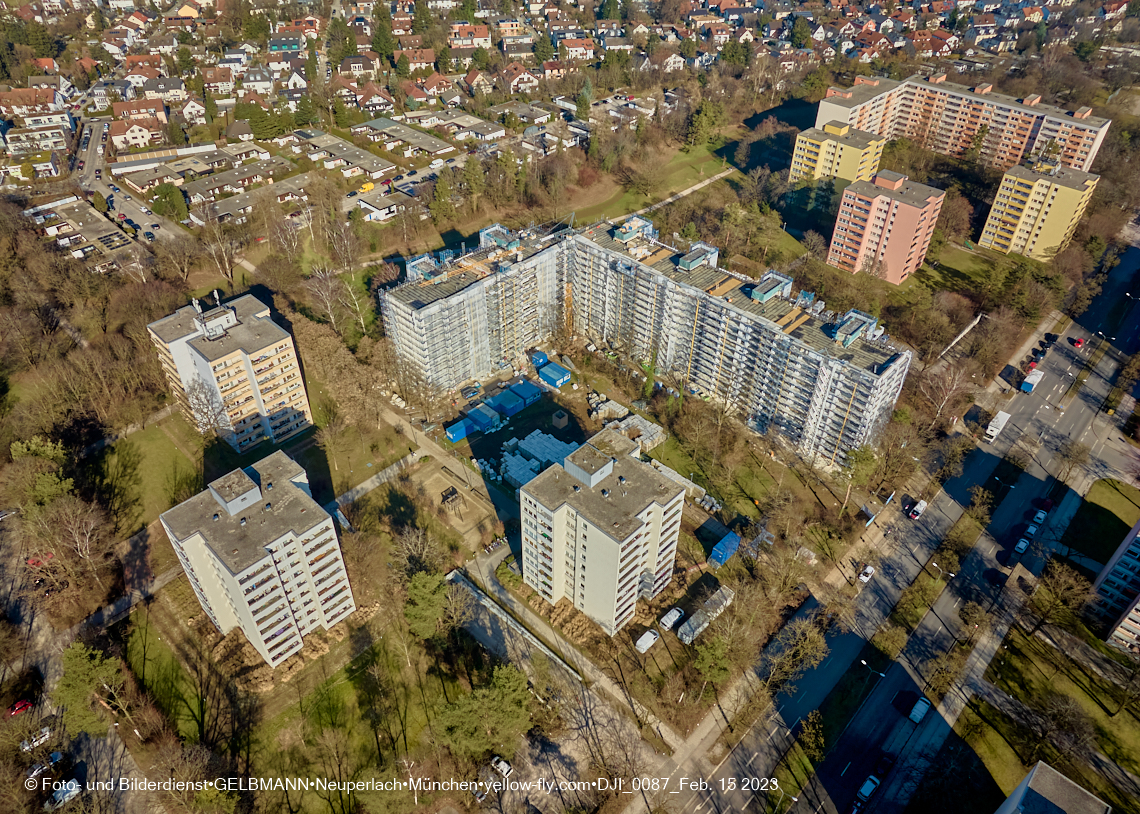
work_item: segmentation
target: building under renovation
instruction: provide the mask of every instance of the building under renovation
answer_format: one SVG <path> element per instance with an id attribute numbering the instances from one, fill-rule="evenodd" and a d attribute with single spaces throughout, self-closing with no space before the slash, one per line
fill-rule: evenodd
<path id="1" fill-rule="evenodd" d="M 794 292 L 791 278 L 770 270 L 758 281 L 719 269 L 717 248 L 697 241 L 685 253 L 660 241 L 650 221 L 634 216 L 618 226 L 602 223 L 580 230 L 567 229 L 513 234 L 497 225 L 482 232 L 478 250 L 458 257 L 415 259 L 409 263 L 409 282 L 383 294 L 382 311 L 398 352 L 438 386 L 452 388 L 515 363 L 560 326 L 636 360 L 651 362 L 659 373 L 696 393 L 730 405 L 757 431 L 779 430 L 806 456 L 834 464 L 847 450 L 872 441 L 891 414 L 911 360 L 911 352 L 892 346 L 873 316 L 853 310 L 838 315 L 809 292 Z"/>

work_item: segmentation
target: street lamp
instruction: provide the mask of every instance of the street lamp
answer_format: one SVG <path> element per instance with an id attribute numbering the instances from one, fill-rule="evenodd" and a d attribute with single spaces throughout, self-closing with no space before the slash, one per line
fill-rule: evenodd
<path id="1" fill-rule="evenodd" d="M 1104 339 L 1108 341 L 1115 341 L 1117 337 L 1110 337 L 1106 336 L 1102 331 L 1096 331 L 1097 335 Z"/>
<path id="2" fill-rule="evenodd" d="M 778 801 L 775 807 L 776 811 L 779 811 L 781 805 L 785 795 L 784 789 L 780 789 L 781 796 Z M 789 795 L 788 797 L 792 803 L 798 802 L 798 797 Z"/>
<path id="3" fill-rule="evenodd" d="M 1012 489 L 1016 488 L 1015 484 L 1007 484 L 998 477 L 994 475 L 994 479 L 998 481 L 1001 485 L 1007 488 L 1012 490 Z"/>
<path id="4" fill-rule="evenodd" d="M 935 562 L 931 562 L 931 565 L 936 568 L 937 568 L 941 576 L 949 578 L 952 578 L 956 576 L 956 574 L 951 572 L 946 572 Z"/>
<path id="5" fill-rule="evenodd" d="M 867 685 L 872 674 L 879 676 L 881 678 L 885 678 L 885 673 L 883 673 L 873 669 L 866 661 L 861 659 L 859 662 L 869 670 L 868 676 L 865 678 L 864 688 L 861 688 L 860 695 Z"/>

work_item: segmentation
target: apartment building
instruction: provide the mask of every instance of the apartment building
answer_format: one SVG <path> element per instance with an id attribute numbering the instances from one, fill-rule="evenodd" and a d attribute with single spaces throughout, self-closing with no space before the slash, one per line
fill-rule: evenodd
<path id="1" fill-rule="evenodd" d="M 246 468 L 235 470 L 210 483 L 206 490 L 162 514 L 159 518 L 204 611 L 223 635 L 238 627 L 267 663 L 275 667 L 301 650 L 304 636 L 320 627 L 326 630 L 349 616 L 356 608 L 331 516 L 313 500 L 305 470 L 280 450 Z"/>
<path id="2" fill-rule="evenodd" d="M 1038 761 L 997 810 L 995 814 L 1071 814 L 1111 814 L 1112 807 L 1046 763 Z"/>
<path id="3" fill-rule="evenodd" d="M 817 111 L 816 128 L 836 120 L 889 139 L 907 138 L 937 153 L 960 157 L 975 154 L 981 162 L 1003 171 L 1031 155 L 1053 150 L 1060 163 L 1088 173 L 1112 121 L 1092 115 L 1091 107 L 1083 107 L 1071 112 L 1042 102 L 1037 94 L 1020 99 L 994 92 L 989 83 L 970 87 L 948 82 L 944 73 L 927 77 L 914 76 L 902 81 L 879 78 L 856 77 L 853 88 L 829 88 Z"/>
<path id="4" fill-rule="evenodd" d="M 203 432 L 214 430 L 236 450 L 243 452 L 266 440 L 277 443 L 307 429 L 312 423 L 312 416 L 292 336 L 271 320 L 269 307 L 249 294 L 222 305 L 216 293 L 217 306 L 205 312 L 197 301 L 147 326 L 171 390 L 189 419 Z"/>
<path id="5" fill-rule="evenodd" d="M 672 576 L 684 500 L 684 488 L 636 458 L 638 444 L 613 430 L 604 430 L 519 488 L 522 526 L 522 564 L 524 581 L 552 604 L 565 598 L 612 637 L 633 617 L 637 598 L 653 599 L 667 586 Z"/>
<path id="6" fill-rule="evenodd" d="M 1106 640 L 1109 644 L 1140 658 L 1140 538 L 1140 521 L 1131 530 L 1095 580 L 1092 590 L 1097 598 L 1091 608 L 1099 618 L 1110 625 Z"/>
<path id="7" fill-rule="evenodd" d="M 813 181 L 828 178 L 836 178 L 847 182 L 870 181 L 878 169 L 886 139 L 873 133 L 857 130 L 842 122 L 828 122 L 821 128 L 810 128 L 799 133 L 797 137 L 790 168 L 789 183 L 805 180 Z"/>
<path id="8" fill-rule="evenodd" d="M 858 181 L 848 186 L 843 192 L 828 255 L 828 264 L 853 273 L 868 273 L 899 285 L 920 267 L 925 258 L 945 195 L 942 190 L 911 181 L 905 175 L 883 169 L 869 181 Z"/>
<path id="9" fill-rule="evenodd" d="M 692 391 L 729 404 L 756 432 L 779 431 L 804 455 L 835 464 L 848 450 L 873 441 L 891 414 L 913 355 L 891 345 L 875 318 L 854 310 L 838 315 L 809 292 L 792 293 L 792 278 L 769 270 L 759 282 L 719 269 L 717 248 L 698 242 L 683 252 L 660 241 L 651 221 L 635 216 L 618 227 L 604 222 L 582 230 L 528 231 L 516 235 L 498 226 L 482 237 L 479 250 L 460 256 L 413 258 L 408 265 L 409 282 L 381 293 L 381 312 L 398 353 L 428 380 L 447 390 L 524 361 L 525 351 L 558 332 L 581 335 L 634 360 L 653 360 L 661 375 L 682 383 Z"/>
<path id="10" fill-rule="evenodd" d="M 1016 253 L 1047 262 L 1066 247 L 1087 207 L 1098 182 L 1099 176 L 1068 167 L 1056 160 L 1043 159 L 1010 168 L 1004 175 L 979 241 L 981 246 L 1005 253 Z"/>

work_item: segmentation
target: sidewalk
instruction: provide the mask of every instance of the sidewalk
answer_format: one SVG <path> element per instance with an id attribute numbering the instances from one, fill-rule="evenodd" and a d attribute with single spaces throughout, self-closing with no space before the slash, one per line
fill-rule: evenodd
<path id="1" fill-rule="evenodd" d="M 629 214 L 611 219 L 615 223 L 619 223 L 631 217 L 643 215 L 665 206 L 699 190 L 737 171 L 735 167 L 730 167 L 713 176 L 690 187 L 678 192 L 659 202 L 648 206 Z"/>

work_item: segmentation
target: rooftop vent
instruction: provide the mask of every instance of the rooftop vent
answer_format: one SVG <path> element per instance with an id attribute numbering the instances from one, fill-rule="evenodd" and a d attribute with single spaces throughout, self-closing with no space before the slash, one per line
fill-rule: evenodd
<path id="1" fill-rule="evenodd" d="M 273 489 L 273 484 L 272 482 L 268 482 L 266 488 L 267 492 L 268 491 Z"/>
<path id="2" fill-rule="evenodd" d="M 579 492 L 581 491 L 581 487 L 580 486 L 575 484 L 573 488 L 575 492 Z"/>
<path id="3" fill-rule="evenodd" d="M 239 553 L 239 549 L 235 548 L 231 550 L 233 555 L 237 555 Z"/>

